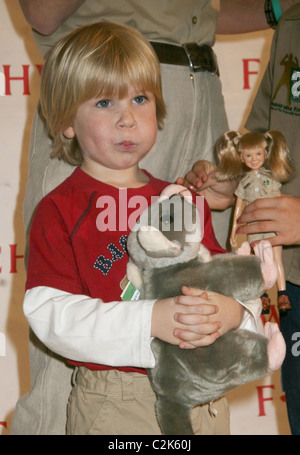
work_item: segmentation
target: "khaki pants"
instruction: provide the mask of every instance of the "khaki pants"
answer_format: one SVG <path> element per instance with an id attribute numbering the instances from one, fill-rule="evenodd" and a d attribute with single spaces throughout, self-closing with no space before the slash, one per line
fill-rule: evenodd
<path id="1" fill-rule="evenodd" d="M 82 366 L 74 372 L 74 385 L 69 400 L 67 424 L 67 434 L 76 435 L 162 435 L 155 416 L 154 405 L 156 399 L 147 376 L 139 373 L 125 373 L 117 370 L 99 371 L 91 371 Z M 213 408 L 218 412 L 214 416 L 210 410 L 208 404 L 198 406 L 192 410 L 191 421 L 196 435 L 229 434 L 229 411 L 227 401 L 224 397 L 213 402 Z"/>

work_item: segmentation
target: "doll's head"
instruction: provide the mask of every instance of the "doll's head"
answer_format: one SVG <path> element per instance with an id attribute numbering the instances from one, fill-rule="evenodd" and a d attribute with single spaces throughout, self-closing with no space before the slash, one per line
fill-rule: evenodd
<path id="1" fill-rule="evenodd" d="M 166 110 L 162 94 L 159 63 L 153 49 L 146 39 L 136 30 L 127 26 L 123 26 L 113 23 L 103 22 L 81 27 L 59 41 L 49 52 L 42 72 L 40 106 L 40 111 L 54 145 L 52 156 L 63 159 L 71 164 L 80 165 L 82 161 L 82 156 L 75 138 L 71 139 L 65 138 L 62 133 L 73 122 L 79 106 L 87 100 L 104 95 L 110 97 L 116 96 L 121 99 L 127 96 L 128 88 L 133 87 L 138 90 L 152 92 L 155 98 L 158 128 L 162 128 Z"/>
<path id="2" fill-rule="evenodd" d="M 284 137 L 279 131 L 269 131 L 264 134 L 256 132 L 249 132 L 243 135 L 235 131 L 228 131 L 218 139 L 215 148 L 216 157 L 218 166 L 216 177 L 219 181 L 231 180 L 240 177 L 246 172 L 255 171 L 263 167 L 271 171 L 272 177 L 279 182 L 284 182 L 290 179 L 293 172 L 293 167 L 286 142 Z"/>

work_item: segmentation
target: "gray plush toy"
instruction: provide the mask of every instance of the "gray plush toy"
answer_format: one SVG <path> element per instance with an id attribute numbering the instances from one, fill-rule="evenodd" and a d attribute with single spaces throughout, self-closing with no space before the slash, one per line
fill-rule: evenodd
<path id="1" fill-rule="evenodd" d="M 130 258 L 127 269 L 127 278 L 140 293 L 140 299 L 158 299 L 175 296 L 181 294 L 182 285 L 218 292 L 243 302 L 259 298 L 265 289 L 272 287 L 276 280 L 277 270 L 273 259 L 271 246 L 268 241 L 261 242 L 255 253 L 260 257 L 250 255 L 250 247 L 247 243 L 243 244 L 238 254 L 222 254 L 211 256 L 209 251 L 201 244 L 201 221 L 198 210 L 186 188 L 171 184 L 163 192 L 160 198 L 144 212 L 128 236 L 127 246 Z M 156 394 L 156 415 L 163 434 L 170 435 L 188 435 L 193 433 L 190 417 L 191 410 L 199 404 L 208 403 L 221 397 L 228 391 L 238 386 L 263 377 L 280 367 L 285 355 L 285 343 L 277 325 L 268 323 L 265 326 L 265 336 L 242 329 L 230 331 L 219 338 L 210 346 L 186 350 L 154 338 L 151 345 L 155 360 L 155 367 L 148 370 L 149 379 Z"/>

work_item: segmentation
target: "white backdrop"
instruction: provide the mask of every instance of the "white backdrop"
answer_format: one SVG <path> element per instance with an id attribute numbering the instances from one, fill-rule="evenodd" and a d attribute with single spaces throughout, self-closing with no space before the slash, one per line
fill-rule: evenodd
<path id="1" fill-rule="evenodd" d="M 23 262 L 24 244 L 22 209 L 27 177 L 28 154 L 32 116 L 38 99 L 40 75 L 39 70 L 43 62 L 32 38 L 30 28 L 24 19 L 17 0 L 2 0 L 0 4 L 0 155 L 0 214 L 1 218 L 0 229 L 0 434 L 9 435 L 14 407 L 19 397 L 29 390 L 29 367 L 27 341 L 28 327 L 22 312 L 22 302 L 24 293 L 25 271 Z M 267 63 L 273 31 L 226 37 L 217 37 L 215 48 L 219 61 L 224 94 L 230 129 L 241 129 L 248 114 L 255 94 Z M 231 428 L 232 434 L 290 435 L 284 398 L 280 384 L 280 371 L 276 374 L 231 392 L 228 396 L 231 410 Z M 268 319 L 278 320 L 278 316 L 274 308 Z"/>

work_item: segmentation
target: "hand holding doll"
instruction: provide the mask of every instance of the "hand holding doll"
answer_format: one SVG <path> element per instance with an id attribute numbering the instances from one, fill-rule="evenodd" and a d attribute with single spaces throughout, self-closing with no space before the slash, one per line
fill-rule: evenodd
<path id="1" fill-rule="evenodd" d="M 217 180 L 222 181 L 239 180 L 238 186 L 235 193 L 236 199 L 230 242 L 232 247 L 237 247 L 236 237 L 239 219 L 243 211 L 244 203 L 248 204 L 258 199 L 281 196 L 280 188 L 282 184 L 290 179 L 294 171 L 284 136 L 279 131 L 269 131 L 265 134 L 250 132 L 243 135 L 235 131 L 229 131 L 219 138 L 215 150 L 217 155 L 218 169 L 216 176 Z M 284 312 L 291 308 L 286 289 L 285 276 L 282 261 L 282 245 L 277 245 L 272 248 L 278 271 L 278 278 L 277 282 L 278 292 L 278 308 L 280 312 Z M 257 234 L 248 234 L 249 243 L 276 236 L 276 232 L 264 232 Z M 270 301 L 266 294 L 262 299 L 264 312 L 268 312 Z"/>

